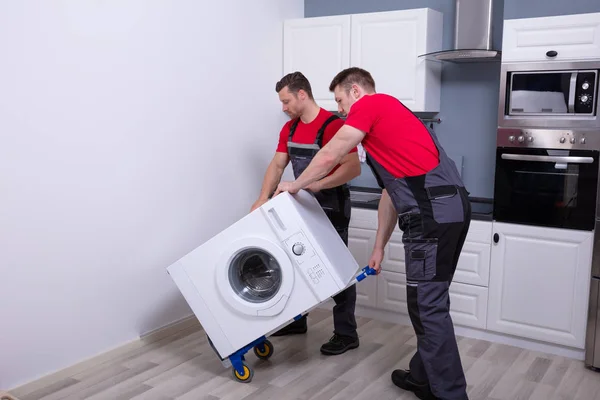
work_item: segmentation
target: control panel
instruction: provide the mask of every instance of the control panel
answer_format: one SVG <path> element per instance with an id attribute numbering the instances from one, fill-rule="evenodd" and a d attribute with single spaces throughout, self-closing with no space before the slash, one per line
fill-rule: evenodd
<path id="1" fill-rule="evenodd" d="M 576 114 L 594 114 L 594 106 L 596 102 L 597 75 L 597 71 L 581 71 L 577 73 L 575 92 L 575 99 L 574 110 Z"/>
<path id="2" fill-rule="evenodd" d="M 600 150 L 600 131 L 594 130 L 545 129 L 529 129 L 507 128 L 499 128 L 497 134 L 497 146 L 502 147 L 522 147 L 552 149 L 595 150 Z"/>
<path id="3" fill-rule="evenodd" d="M 319 256 L 307 239 L 303 232 L 300 231 L 294 234 L 284 241 L 283 244 L 295 263 L 298 271 L 299 271 L 319 299 L 324 300 L 330 297 L 332 284 L 337 289 L 337 285 Z"/>

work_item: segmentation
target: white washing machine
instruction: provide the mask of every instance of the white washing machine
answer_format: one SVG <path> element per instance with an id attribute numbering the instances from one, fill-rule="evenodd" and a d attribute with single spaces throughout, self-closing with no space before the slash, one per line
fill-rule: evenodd
<path id="1" fill-rule="evenodd" d="M 169 273 L 203 327 L 222 360 L 261 337 L 274 332 L 297 317 L 353 284 L 360 267 L 330 222 L 314 196 L 310 192 L 302 191 L 294 195 L 284 192 L 269 201 L 197 248 L 167 268 Z"/>

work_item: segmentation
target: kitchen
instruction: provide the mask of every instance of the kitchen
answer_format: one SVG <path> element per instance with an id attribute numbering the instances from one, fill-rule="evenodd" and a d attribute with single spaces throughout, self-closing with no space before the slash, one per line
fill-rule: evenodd
<path id="1" fill-rule="evenodd" d="M 473 221 L 451 290 L 451 313 L 459 334 L 585 360 L 587 367 L 600 367 L 600 335 L 598 313 L 598 279 L 600 273 L 595 266 L 600 264 L 600 248 L 594 245 L 598 160 L 600 120 L 596 118 L 600 51 L 600 13 L 506 18 L 512 13 L 533 11 L 511 9 L 510 1 L 458 1 L 454 42 L 448 45 L 444 16 L 431 9 L 373 12 L 325 16 L 338 13 L 333 6 L 312 4 L 306 11 L 307 19 L 288 22 L 286 34 L 298 41 L 304 30 L 320 29 L 322 40 L 317 46 L 331 49 L 340 58 L 312 59 L 295 54 L 304 50 L 289 39 L 283 68 L 305 70 L 313 80 L 348 62 L 372 70 L 380 91 L 397 95 L 434 130 L 459 168 L 472 197 Z M 359 286 L 358 315 L 409 324 L 405 290 L 404 252 L 398 227 L 386 249 L 385 267 L 379 279 Z M 350 236 L 350 248 L 363 265 L 368 262 L 377 226 L 376 211 L 380 189 L 365 162 L 362 175 L 352 182 L 353 213 Z M 558 91 L 573 104 L 560 109 L 549 99 L 527 99 L 527 90 Z M 415 60 L 406 61 L 399 55 L 414 54 L 430 63 L 426 67 L 419 63 L 411 85 L 396 80 L 397 70 L 408 74 Z M 388 46 L 376 46 L 387 37 L 403 37 L 392 51 Z M 560 155 L 541 164 L 534 154 Z M 335 108 L 323 93 L 323 107 Z M 442 49 L 478 49 L 459 53 Z M 566 71 L 557 77 L 552 71 Z"/>
<path id="2" fill-rule="evenodd" d="M 0 306 L 0 319 L 13 327 L 0 342 L 5 364 L 0 359 L 0 389 L 15 387 L 18 399 L 91 397 L 96 398 L 287 398 L 397 398 L 398 393 L 389 391 L 389 369 L 407 360 L 415 344 L 406 310 L 404 256 L 400 230 L 394 231 L 381 276 L 360 283 L 357 310 L 364 338 L 361 351 L 340 362 L 323 360 L 306 349 L 305 343 L 275 342 L 280 353 L 271 365 L 263 363 L 255 385 L 237 385 L 213 361 L 213 354 L 190 322 L 177 330 L 171 324 L 190 314 L 164 276 L 164 264 L 226 224 L 248 212 L 238 192 L 255 192 L 282 119 L 272 87 L 281 70 L 302 70 L 312 82 L 318 100 L 325 108 L 336 109 L 327 87 L 332 76 L 347 64 L 361 64 L 373 72 L 380 91 L 388 91 L 404 100 L 433 129 L 458 167 L 472 196 L 473 220 L 451 291 L 451 309 L 473 399 L 551 398 L 554 389 L 564 398 L 593 399 L 600 389 L 598 375 L 583 366 L 598 366 L 599 358 L 592 273 L 598 261 L 594 232 L 597 215 L 582 199 L 564 204 L 576 206 L 572 219 L 557 214 L 549 226 L 538 215 L 519 211 L 529 203 L 513 202 L 514 180 L 499 186 L 496 178 L 526 171 L 530 177 L 546 173 L 536 162 L 510 159 L 545 142 L 534 127 L 520 128 L 510 114 L 506 119 L 503 87 L 511 88 L 503 61 L 527 62 L 538 56 L 544 65 L 564 57 L 582 59 L 584 52 L 600 60 L 600 3 L 596 0 L 481 1 L 493 8 L 472 11 L 481 17 L 475 28 L 490 32 L 489 51 L 458 60 L 434 61 L 437 52 L 451 56 L 455 47 L 455 27 L 466 24 L 455 14 L 455 0 L 378 0 L 304 0 L 304 10 L 241 6 L 236 12 L 212 8 L 217 17 L 203 20 L 216 34 L 197 28 L 197 16 L 190 12 L 170 28 L 185 37 L 232 37 L 227 48 L 198 48 L 195 40 L 184 41 L 175 53 L 161 30 L 152 26 L 150 39 L 140 38 L 138 47 L 120 47 L 117 56 L 150 55 L 114 82 L 130 89 L 120 97 L 103 91 L 101 97 L 124 108 L 102 112 L 120 117 L 126 108 L 142 121 L 153 101 L 170 111 L 162 120 L 145 121 L 144 132 L 129 143 L 122 134 L 108 137 L 115 148 L 94 139 L 88 153 L 67 151 L 82 138 L 78 129 L 69 136 L 45 137 L 35 155 L 61 154 L 58 171 L 25 157 L 33 170 L 28 177 L 43 176 L 61 190 L 77 186 L 114 191 L 106 198 L 99 191 L 87 198 L 77 191 L 66 192 L 81 203 L 63 201 L 53 191 L 45 205 L 27 202 L 40 194 L 17 182 L 11 189 L 23 190 L 21 219 L 8 219 L 17 229 L 56 218 L 69 224 L 52 240 L 32 234 L 17 245 L 25 230 L 12 232 L 6 254 L 14 267 L 2 289 L 6 298 L 19 298 L 18 314 Z M 580 190 L 597 199 L 595 191 L 579 185 L 579 177 L 598 170 L 597 146 L 590 153 L 576 154 L 598 144 L 589 134 L 569 127 L 553 138 L 559 152 L 551 162 L 571 199 Z M 361 265 L 368 261 L 376 230 L 377 184 L 365 163 L 362 175 L 352 182 L 353 210 L 350 237 L 350 249 Z M 215 112 L 206 132 L 197 136 L 197 127 L 208 123 L 195 117 L 198 94 L 207 89 L 222 103 L 243 84 L 258 92 L 253 114 L 238 106 L 236 117 L 247 122 L 244 135 L 235 136 L 220 125 L 231 114 Z M 110 25 L 70 20 L 69 28 L 80 29 L 102 46 L 127 42 L 129 22 L 123 16 Z M 107 168 L 94 155 L 121 157 L 121 170 L 113 172 L 118 185 L 100 180 L 101 172 L 89 167 Z M 314 311 L 309 342 L 325 340 L 329 333 L 328 312 Z M 141 71 L 154 71 L 154 78 L 181 74 L 187 81 L 159 81 L 163 103 L 153 98 Z M 200 86 L 197 71 L 220 71 L 235 83 L 218 78 L 208 88 Z M 189 136 L 176 136 L 180 147 L 154 130 L 176 131 L 172 121 L 183 121 Z M 215 131 L 236 139 L 249 152 L 240 152 L 213 140 Z M 92 72 L 107 61 L 78 46 L 62 54 L 83 54 L 93 60 Z M 239 48 L 239 33 L 245 31 L 247 41 L 267 43 L 265 49 Z M 215 172 L 224 151 L 233 152 L 239 162 Z M 50 111 L 56 103 L 55 116 L 43 114 L 46 123 L 61 115 L 53 93 L 42 102 Z M 91 238 L 81 232 L 78 221 L 90 223 L 99 233 Z M 227 199 L 236 201 L 231 214 L 213 212 Z M 226 68 L 198 55 L 203 52 L 228 59 Z M 87 201 L 100 211 L 93 222 L 80 204 Z M 253 86 L 235 71 L 242 64 L 257 81 Z M 57 257 L 62 252 L 70 254 L 73 243 L 79 247 L 74 260 Z M 61 91 L 47 80 L 28 95 L 33 98 L 45 86 Z M 95 133 L 100 138 L 115 127 L 95 119 L 104 129 Z M 251 34 L 249 18 L 267 27 Z M 279 19 L 285 20 L 282 41 L 274 40 L 280 29 Z M 75 320 L 74 328 L 51 328 L 52 320 L 64 326 Z M 30 255 L 30 248 L 41 249 L 42 261 Z M 185 101 L 173 94 L 189 86 Z M 126 347 L 138 357 L 131 360 L 118 346 Z M 176 338 L 165 344 L 164 326 Z M 46 208 L 59 198 L 66 208 Z M 89 371 L 71 367 L 82 360 Z M 87 252 L 100 261 L 95 264 L 82 255 Z M 141 11 L 130 24 L 142 24 Z M 413 72 L 425 58 L 427 68 Z M 59 29 L 51 25 L 39 37 Z M 77 157 L 77 169 L 65 161 Z M 573 172 L 574 160 L 561 157 L 581 157 Z M 133 153 L 144 167 L 131 163 Z M 53 180 L 62 173 L 74 179 Z M 250 62 L 258 50 L 262 61 Z M 62 350 L 48 352 L 50 342 Z M 583 70 L 600 69 L 586 62 Z M 99 80 L 106 89 L 116 83 Z M 185 178 L 202 186 L 194 190 Z M 29 299 L 21 293 L 43 293 Z M 153 42 L 158 50 L 143 52 Z M 129 91 L 143 94 L 130 100 Z M 50 68 L 67 68 L 59 61 Z M 77 107 L 72 114 L 88 115 Z M 23 145 L 36 147 L 23 136 Z M 82 214 L 68 214 L 67 206 Z M 181 101 L 180 109 L 169 107 Z"/>

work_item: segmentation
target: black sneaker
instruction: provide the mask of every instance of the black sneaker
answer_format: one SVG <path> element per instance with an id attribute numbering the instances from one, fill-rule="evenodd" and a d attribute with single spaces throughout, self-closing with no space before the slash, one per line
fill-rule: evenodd
<path id="1" fill-rule="evenodd" d="M 322 354 L 329 355 L 338 355 L 343 353 L 351 349 L 359 348 L 359 339 L 351 337 L 334 334 L 327 343 L 323 344 L 320 350 Z"/>
<path id="2" fill-rule="evenodd" d="M 397 386 L 404 390 L 413 392 L 419 399 L 426 400 L 440 400 L 432 393 L 428 383 L 420 383 L 414 380 L 410 374 L 410 371 L 400 370 L 394 370 L 391 375 L 392 382 Z"/>
<path id="3" fill-rule="evenodd" d="M 271 335 L 274 336 L 281 336 L 299 334 L 305 334 L 307 331 L 307 319 L 305 315 L 298 320 L 293 322 L 276 332 Z"/>

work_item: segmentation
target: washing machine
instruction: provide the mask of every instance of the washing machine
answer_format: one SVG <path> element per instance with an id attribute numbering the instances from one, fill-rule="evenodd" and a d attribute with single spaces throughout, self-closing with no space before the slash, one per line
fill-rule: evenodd
<path id="1" fill-rule="evenodd" d="M 261 337 L 267 336 L 354 283 L 360 267 L 332 225 L 312 193 L 303 190 L 295 194 L 283 192 L 204 243 L 167 268 L 168 272 L 207 334 L 214 349 L 223 360 Z"/>

